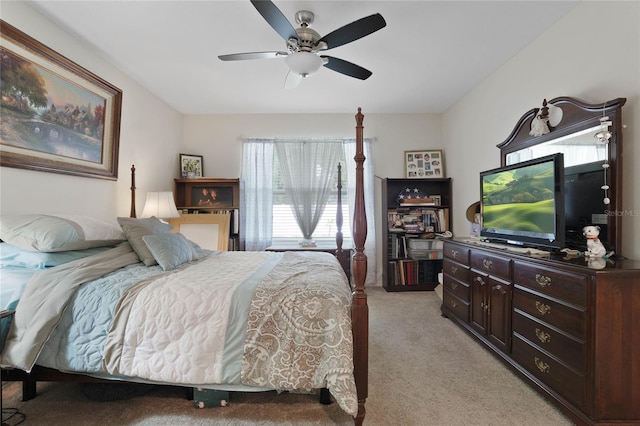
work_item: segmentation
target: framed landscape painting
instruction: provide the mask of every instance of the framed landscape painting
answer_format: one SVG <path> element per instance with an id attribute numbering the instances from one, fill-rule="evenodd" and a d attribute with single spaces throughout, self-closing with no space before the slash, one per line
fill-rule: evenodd
<path id="1" fill-rule="evenodd" d="M 0 109 L 3 124 L 0 128 L 0 162 L 2 166 L 113 180 L 117 179 L 118 155 L 122 91 L 0 19 L 0 58 L 2 66 L 2 79 Z"/>

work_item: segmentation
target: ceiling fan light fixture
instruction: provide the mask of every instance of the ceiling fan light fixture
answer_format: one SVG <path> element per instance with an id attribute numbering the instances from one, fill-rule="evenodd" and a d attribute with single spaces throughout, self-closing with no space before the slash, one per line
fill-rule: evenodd
<path id="1" fill-rule="evenodd" d="M 308 52 L 296 52 L 288 56 L 286 60 L 287 64 L 292 71 L 304 77 L 306 77 L 316 72 L 323 64 L 322 59 L 316 54 Z"/>

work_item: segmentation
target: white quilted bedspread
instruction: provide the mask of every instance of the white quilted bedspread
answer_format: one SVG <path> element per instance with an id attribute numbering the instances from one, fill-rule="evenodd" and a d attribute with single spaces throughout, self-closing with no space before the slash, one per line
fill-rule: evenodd
<path id="1" fill-rule="evenodd" d="M 215 254 L 175 274 L 167 274 L 151 281 L 144 281 L 130 289 L 122 299 L 114 318 L 105 351 L 105 366 L 110 374 L 138 377 L 153 381 L 202 385 L 222 383 L 240 384 L 271 389 L 298 391 L 327 387 L 341 407 L 354 417 L 357 413 L 357 400 L 352 361 L 352 334 L 350 316 L 350 290 L 341 267 L 334 257 L 326 253 L 290 252 L 281 254 L 260 252 L 224 252 Z"/>
<path id="2" fill-rule="evenodd" d="M 105 364 L 109 373 L 142 378 L 161 382 L 198 384 L 223 383 L 223 361 L 228 320 L 234 295 L 246 280 L 258 271 L 260 267 L 272 254 L 265 252 L 255 252 L 248 256 L 232 256 L 233 262 L 221 252 L 176 273 L 163 275 L 150 281 L 144 281 L 130 289 L 123 297 L 114 317 L 105 351 Z"/>
<path id="3" fill-rule="evenodd" d="M 353 347 L 350 310 L 350 288 L 338 261 L 331 254 L 312 252 L 214 252 L 202 259 L 168 272 L 142 266 L 127 244 L 102 254 L 53 268 L 31 280 L 17 306 L 15 319 L 1 359 L 3 367 L 15 367 L 30 370 L 34 362 L 63 370 L 96 375 L 189 386 L 243 385 L 265 389 L 303 391 L 327 387 L 344 411 L 357 415 L 357 397 L 353 372 Z"/>

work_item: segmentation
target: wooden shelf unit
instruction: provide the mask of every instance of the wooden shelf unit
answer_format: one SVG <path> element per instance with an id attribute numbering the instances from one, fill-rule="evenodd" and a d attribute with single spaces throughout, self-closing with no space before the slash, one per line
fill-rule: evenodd
<path id="1" fill-rule="evenodd" d="M 178 209 L 183 214 L 204 214 L 227 213 L 231 215 L 229 246 L 229 250 L 243 250 L 241 237 L 239 228 L 240 212 L 240 190 L 238 178 L 215 178 L 203 177 L 205 178 L 187 179 L 174 179 L 174 192 L 175 202 Z M 199 203 L 203 189 L 212 190 L 216 191 L 217 198 L 206 203 Z"/>
<path id="2" fill-rule="evenodd" d="M 424 231 L 407 230 L 402 227 L 394 227 L 390 222 L 395 218 L 401 221 L 404 216 L 421 217 L 424 227 L 432 226 L 437 233 L 451 230 L 451 178 L 414 179 L 394 178 L 382 179 L 382 242 L 387 246 L 383 251 L 383 287 L 388 291 L 433 291 L 438 284 L 438 275 L 442 270 L 442 240 L 423 241 L 432 233 Z M 398 200 L 398 195 L 407 188 L 416 189 L 426 196 L 440 196 L 440 205 L 424 205 L 401 206 Z M 412 245 L 420 245 L 420 249 L 413 249 Z"/>

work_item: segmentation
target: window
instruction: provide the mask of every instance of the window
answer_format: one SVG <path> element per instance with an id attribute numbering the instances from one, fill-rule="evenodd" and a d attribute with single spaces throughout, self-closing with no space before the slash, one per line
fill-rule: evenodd
<path id="1" fill-rule="evenodd" d="M 285 191 L 281 170 L 277 155 L 274 155 L 273 172 L 273 207 L 272 211 L 273 223 L 273 229 L 272 236 L 273 240 L 293 239 L 298 240 L 304 237 L 296 221 L 289 197 Z M 336 223 L 337 201 L 337 173 L 326 205 L 312 238 L 318 240 L 326 239 L 335 240 L 337 229 Z M 342 177 L 342 203 L 343 223 L 342 230 L 345 241 L 351 238 L 351 228 L 347 189 L 347 179 L 344 167 L 346 163 L 343 150 L 339 161 L 343 168 Z"/>

